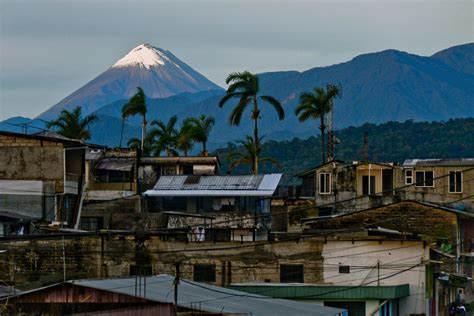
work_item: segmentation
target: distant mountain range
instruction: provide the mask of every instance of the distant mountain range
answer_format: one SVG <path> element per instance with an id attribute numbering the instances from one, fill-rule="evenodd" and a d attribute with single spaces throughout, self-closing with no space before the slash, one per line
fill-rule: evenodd
<path id="1" fill-rule="evenodd" d="M 358 56 L 347 62 L 325 67 L 318 67 L 302 72 L 293 71 L 262 73 L 260 77 L 262 93 L 275 96 L 285 106 L 286 116 L 285 121 L 278 121 L 276 115 L 263 103 L 260 129 L 267 139 L 281 140 L 296 137 L 307 137 L 318 133 L 316 129 L 317 122 L 299 123 L 293 112 L 301 92 L 310 90 L 316 86 L 324 86 L 329 83 L 341 84 L 343 92 L 341 99 L 336 100 L 334 115 L 335 128 L 361 125 L 365 123 L 379 123 L 412 119 L 416 121 L 441 121 L 453 118 L 474 117 L 474 42 L 445 49 L 429 57 L 415 55 L 395 50 L 388 50 Z M 179 119 L 204 114 L 215 116 L 217 123 L 211 136 L 211 149 L 251 133 L 252 124 L 248 112 L 239 127 L 229 127 L 228 118 L 233 104 L 227 104 L 222 110 L 216 105 L 225 91 L 194 70 L 168 51 L 144 44 L 135 48 L 102 74 L 43 113 L 38 119 L 49 120 L 56 117 L 63 108 L 69 109 L 81 104 L 85 113 L 97 113 L 99 121 L 91 126 L 93 142 L 116 146 L 120 137 L 121 107 L 140 85 L 148 96 L 149 120 L 155 119 L 166 120 L 173 115 L 178 115 Z M 137 117 L 128 119 L 124 139 L 140 135 L 140 121 Z M 11 124 L 20 118 L 13 118 L 0 123 L 0 129 L 15 129 Z M 32 124 L 44 128 L 42 121 L 36 120 Z"/>

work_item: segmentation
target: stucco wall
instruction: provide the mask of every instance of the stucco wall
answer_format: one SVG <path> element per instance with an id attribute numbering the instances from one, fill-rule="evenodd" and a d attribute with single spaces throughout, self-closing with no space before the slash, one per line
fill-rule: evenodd
<path id="1" fill-rule="evenodd" d="M 323 249 L 324 265 L 323 279 L 325 283 L 331 283 L 335 285 L 350 285 L 357 286 L 362 284 L 374 286 L 410 284 L 410 297 L 400 299 L 400 315 L 420 314 L 425 312 L 425 265 L 421 263 L 429 259 L 429 247 L 423 247 L 423 243 L 416 241 L 412 242 L 408 241 L 403 242 L 397 241 L 384 241 L 380 243 L 376 241 L 357 241 L 353 243 L 350 241 L 328 242 Z M 341 265 L 350 267 L 350 273 L 338 273 Z"/>

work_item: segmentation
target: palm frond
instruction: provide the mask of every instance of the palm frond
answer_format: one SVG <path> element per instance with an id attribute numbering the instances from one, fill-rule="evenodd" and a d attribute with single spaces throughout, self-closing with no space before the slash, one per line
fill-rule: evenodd
<path id="1" fill-rule="evenodd" d="M 262 100 L 268 103 L 273 106 L 273 107 L 277 113 L 278 114 L 279 120 L 283 120 L 285 117 L 285 113 L 283 108 L 280 102 L 272 96 L 265 95 L 260 97 Z"/>

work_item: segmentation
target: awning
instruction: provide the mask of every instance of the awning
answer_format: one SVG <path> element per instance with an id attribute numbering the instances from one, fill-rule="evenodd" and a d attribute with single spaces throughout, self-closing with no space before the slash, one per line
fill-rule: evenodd
<path id="1" fill-rule="evenodd" d="M 96 169 L 106 170 L 125 171 L 131 171 L 134 165 L 135 161 L 134 159 L 109 158 L 104 158 L 97 164 Z"/>

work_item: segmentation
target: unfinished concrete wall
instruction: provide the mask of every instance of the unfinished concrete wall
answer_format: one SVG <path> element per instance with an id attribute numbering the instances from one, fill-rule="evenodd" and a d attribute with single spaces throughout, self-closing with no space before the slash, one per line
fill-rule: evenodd
<path id="1" fill-rule="evenodd" d="M 61 143 L 10 136 L 0 135 L 0 164 L 0 179 L 19 180 L 57 181 L 57 191 L 62 192 L 64 172 L 63 146 Z"/>
<path id="2" fill-rule="evenodd" d="M 322 252 L 324 240 L 293 241 L 273 243 L 248 242 L 243 244 L 236 242 L 211 242 L 189 243 L 178 241 L 173 241 L 173 237 L 165 235 L 161 236 L 146 235 L 112 234 L 100 236 L 66 236 L 63 243 L 61 238 L 38 240 L 2 242 L 1 249 L 7 249 L 6 253 L 0 254 L 0 279 L 20 285 L 25 288 L 61 281 L 64 273 L 63 252 L 65 255 L 65 270 L 67 279 L 128 276 L 136 265 L 150 266 L 152 274 L 174 274 L 174 263 L 181 262 L 182 277 L 193 280 L 193 264 L 215 263 L 217 285 L 227 285 L 232 282 L 280 282 L 280 264 L 305 264 L 304 281 L 308 283 L 317 283 L 322 281 Z"/>
<path id="3" fill-rule="evenodd" d="M 103 201 L 91 203 L 84 203 L 82 210 L 81 217 L 99 217 L 103 218 L 104 229 L 119 229 L 119 227 L 133 227 L 133 221 L 131 221 L 131 217 L 134 214 L 140 212 L 140 196 L 134 196 L 132 197 L 115 199 L 110 201 Z M 120 214 L 125 214 L 126 216 L 120 218 Z M 114 215 L 118 215 L 116 219 L 112 219 Z M 128 214 L 130 218 L 127 218 Z"/>

